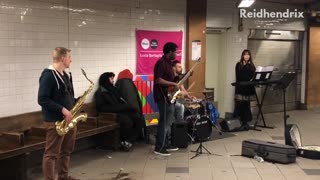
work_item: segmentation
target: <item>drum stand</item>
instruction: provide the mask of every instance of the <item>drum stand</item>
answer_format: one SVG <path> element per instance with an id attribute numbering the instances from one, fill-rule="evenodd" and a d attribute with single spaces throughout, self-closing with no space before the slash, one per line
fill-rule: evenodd
<path id="1" fill-rule="evenodd" d="M 222 135 L 222 131 L 218 128 L 216 124 L 211 125 L 218 131 L 219 135 Z"/>
<path id="2" fill-rule="evenodd" d="M 201 154 L 208 154 L 218 156 L 222 156 L 222 155 L 211 153 L 207 148 L 203 146 L 202 142 L 204 141 L 202 140 L 200 140 L 200 143 L 197 149 L 195 150 L 197 151 L 192 151 L 190 152 L 195 152 L 196 154 L 192 157 L 190 158 L 192 159 L 196 157 Z M 207 152 L 203 152 L 203 148 L 204 150 Z"/>
<path id="3" fill-rule="evenodd" d="M 195 142 L 195 140 L 192 136 L 192 134 L 191 136 L 188 132 L 187 134 L 190 139 L 192 144 L 196 143 Z"/>
<path id="4" fill-rule="evenodd" d="M 210 136 L 207 138 L 199 138 L 199 141 L 200 143 L 198 147 L 195 151 L 191 150 L 191 152 L 195 152 L 196 154 L 192 157 L 190 158 L 192 159 L 196 157 L 201 154 L 206 154 L 218 156 L 222 156 L 222 155 L 211 153 L 207 148 L 202 145 L 204 144 L 202 144 L 205 139 L 209 139 L 210 137 Z M 213 125 L 219 132 L 220 136 L 221 131 L 219 131 L 219 129 L 214 125 Z M 203 150 L 203 149 L 206 151 L 205 153 Z M 211 131 L 210 134 L 211 136 Z"/>
<path id="5" fill-rule="evenodd" d="M 192 109 L 187 107 L 186 109 L 192 114 L 190 115 L 196 116 L 197 113 L 198 115 L 198 109 Z M 190 139 L 192 144 L 196 143 L 195 142 L 194 134 L 194 130 L 193 128 L 192 133 L 191 135 L 189 132 L 187 134 Z M 194 129 L 194 124 L 193 127 Z M 196 118 L 198 118 L 197 116 Z"/>
<path id="6" fill-rule="evenodd" d="M 200 143 L 198 147 L 195 151 L 191 150 L 191 152 L 195 152 L 196 154 L 192 157 L 190 158 L 192 159 L 196 157 L 201 154 L 208 154 L 218 156 L 222 156 L 222 155 L 211 153 L 207 148 L 203 146 L 202 141 L 203 143 L 203 139 L 199 139 L 199 141 Z M 191 108 L 187 108 L 192 115 L 195 115 L 197 119 L 200 118 L 199 111 L 198 113 L 198 108 L 194 110 L 191 110 Z M 191 140 L 192 144 L 193 143 L 195 142 L 194 133 L 194 129 L 192 134 L 187 133 L 187 134 Z M 222 135 L 222 133 L 220 129 L 214 124 L 211 125 L 218 131 L 219 135 Z M 204 110 L 204 114 L 207 115 L 207 111 L 205 107 Z M 195 125 L 194 123 L 193 128 L 196 127 L 195 126 Z M 205 153 L 204 151 L 205 149 Z"/>

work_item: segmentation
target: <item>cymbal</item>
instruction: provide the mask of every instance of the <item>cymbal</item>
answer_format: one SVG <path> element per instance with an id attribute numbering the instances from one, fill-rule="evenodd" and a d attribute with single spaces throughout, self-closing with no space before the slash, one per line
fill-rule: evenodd
<path id="1" fill-rule="evenodd" d="M 198 104 L 189 104 L 185 106 L 187 106 L 187 107 L 192 109 L 196 109 L 202 107 Z"/>

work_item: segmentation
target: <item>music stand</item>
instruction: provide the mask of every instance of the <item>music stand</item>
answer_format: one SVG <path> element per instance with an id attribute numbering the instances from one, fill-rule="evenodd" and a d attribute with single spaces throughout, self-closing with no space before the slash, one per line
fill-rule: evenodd
<path id="1" fill-rule="evenodd" d="M 273 129 L 275 127 L 271 127 L 266 125 L 262 110 L 262 108 L 264 100 L 268 87 L 268 84 L 264 90 L 261 101 L 259 99 L 255 88 L 255 95 L 257 103 L 258 109 L 257 118 L 256 116 L 256 121 L 252 130 L 261 131 L 261 130 L 256 128 L 257 126 L 260 127 Z M 253 81 L 266 81 L 270 79 L 272 74 L 273 67 L 269 67 L 271 68 L 267 68 L 267 70 L 255 72 L 254 76 L 252 80 Z M 263 126 L 259 125 L 258 124 L 259 119 L 260 115 L 263 122 Z"/>
<path id="2" fill-rule="evenodd" d="M 297 74 L 296 72 L 289 72 L 284 74 L 275 87 L 275 89 L 282 89 L 283 93 L 283 101 L 284 121 L 284 137 L 286 136 L 286 132 L 285 132 L 287 124 L 287 120 L 289 117 L 286 112 L 286 89 L 289 85 L 295 78 Z M 288 142 L 288 141 L 285 137 L 285 144 L 287 145 L 289 145 L 293 142 Z"/>

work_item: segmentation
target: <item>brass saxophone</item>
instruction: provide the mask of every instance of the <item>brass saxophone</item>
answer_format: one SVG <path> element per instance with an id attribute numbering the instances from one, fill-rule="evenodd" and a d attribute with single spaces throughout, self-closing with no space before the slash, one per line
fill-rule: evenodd
<path id="1" fill-rule="evenodd" d="M 82 68 L 81 70 L 82 72 L 85 77 L 90 83 L 90 85 L 88 89 L 84 92 L 82 96 L 80 96 L 77 102 L 70 111 L 73 117 L 70 123 L 68 123 L 65 119 L 59 122 L 58 120 L 55 124 L 56 126 L 56 130 L 59 135 L 62 136 L 68 133 L 69 131 L 70 130 L 75 127 L 78 122 L 81 121 L 85 122 L 87 119 L 87 114 L 85 113 L 81 113 L 77 114 L 77 113 L 80 109 L 84 103 L 87 96 L 92 90 L 94 86 L 94 83 L 89 79 L 88 79 L 86 74 L 84 70 Z"/>

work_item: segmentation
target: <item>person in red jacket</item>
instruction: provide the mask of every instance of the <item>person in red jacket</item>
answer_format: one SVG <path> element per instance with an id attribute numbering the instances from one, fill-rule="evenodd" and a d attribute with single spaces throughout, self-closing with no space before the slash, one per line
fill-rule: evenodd
<path id="1" fill-rule="evenodd" d="M 136 118 L 133 120 L 137 120 L 134 124 L 134 128 L 135 132 L 133 133 L 138 137 L 136 138 L 140 139 L 144 138 L 144 135 L 146 131 L 146 126 L 145 121 L 142 110 L 142 103 L 137 88 L 133 82 L 133 74 L 128 69 L 122 70 L 124 71 L 119 72 L 117 80 L 115 84 L 121 97 L 123 97 L 130 106 L 136 110 L 134 111 L 138 113 L 135 115 L 140 117 L 141 118 Z"/>

